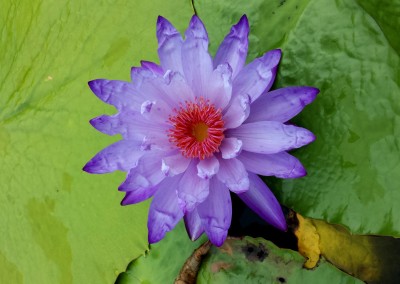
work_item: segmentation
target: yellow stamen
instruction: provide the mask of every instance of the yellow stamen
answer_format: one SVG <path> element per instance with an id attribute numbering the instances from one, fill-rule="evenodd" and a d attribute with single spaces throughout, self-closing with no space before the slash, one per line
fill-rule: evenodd
<path id="1" fill-rule="evenodd" d="M 209 128 L 205 123 L 201 122 L 196 124 L 195 124 L 192 129 L 192 133 L 193 137 L 195 137 L 198 142 L 201 142 L 205 140 L 208 136 L 208 128 Z"/>

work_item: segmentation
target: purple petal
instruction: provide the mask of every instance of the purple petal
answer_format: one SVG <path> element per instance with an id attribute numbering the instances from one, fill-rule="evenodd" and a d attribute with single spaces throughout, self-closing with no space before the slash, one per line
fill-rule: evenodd
<path id="1" fill-rule="evenodd" d="M 277 49 L 268 52 L 261 57 L 256 59 L 252 62 L 243 68 L 235 78 L 233 82 L 233 96 L 246 95 L 250 97 L 253 103 L 264 91 L 268 91 L 272 85 L 275 78 L 277 69 L 281 55 L 281 50 Z"/>
<path id="2" fill-rule="evenodd" d="M 157 187 L 153 187 L 145 188 L 141 187 L 134 190 L 126 192 L 125 196 L 121 202 L 122 207 L 123 206 L 140 203 L 148 199 L 154 195 L 157 189 Z"/>
<path id="3" fill-rule="evenodd" d="M 231 99 L 232 91 L 232 70 L 228 63 L 217 65 L 216 69 L 212 73 L 210 79 L 208 83 L 205 87 L 207 89 L 203 97 L 207 99 L 219 109 L 224 109 L 228 104 Z"/>
<path id="4" fill-rule="evenodd" d="M 154 123 L 163 125 L 163 129 L 165 126 L 165 129 L 163 133 L 165 135 L 170 127 L 171 127 L 170 123 L 168 122 L 168 118 L 171 114 L 172 111 L 169 105 L 167 105 L 163 100 L 153 101 L 149 100 L 144 102 L 143 103 L 141 107 L 141 115 L 149 121 Z"/>
<path id="5" fill-rule="evenodd" d="M 280 205 L 279 203 L 273 194 L 263 181 L 255 174 L 249 173 L 250 186 L 248 191 L 245 192 L 238 195 L 248 207 L 252 209 L 256 213 L 267 222 L 277 228 L 283 231 L 287 229 L 286 221 Z"/>
<path id="6" fill-rule="evenodd" d="M 208 158 L 200 161 L 197 165 L 197 174 L 200 178 L 207 179 L 211 178 L 214 175 L 218 172 L 219 168 L 219 164 L 218 159 L 214 156 L 212 156 Z"/>
<path id="7" fill-rule="evenodd" d="M 225 37 L 223 41 L 219 47 L 214 59 L 214 68 L 220 64 L 227 63 L 232 67 L 233 73 L 233 79 L 235 77 L 245 64 L 247 53 L 248 48 L 248 44 L 249 24 L 246 15 L 243 15 L 237 24 L 232 27 L 229 34 Z"/>
<path id="8" fill-rule="evenodd" d="M 186 82 L 184 78 L 180 73 L 167 71 L 164 77 L 141 77 L 140 73 L 136 76 L 142 81 L 139 82 L 140 86 L 139 91 L 141 96 L 146 96 L 146 100 L 158 102 L 163 102 L 169 106 L 170 113 L 174 108 L 179 108 L 180 104 L 186 101 L 193 101 L 195 97 L 192 90 Z M 168 117 L 165 118 L 167 121 Z"/>
<path id="9" fill-rule="evenodd" d="M 158 48 L 158 52 L 162 68 L 166 71 L 169 70 L 180 72 L 183 75 L 182 65 L 181 52 L 182 44 L 183 40 L 180 34 L 170 22 L 163 17 L 159 16 L 157 22 L 157 30 Z"/>
<path id="10" fill-rule="evenodd" d="M 252 104 L 250 114 L 246 122 L 265 121 L 273 121 L 286 122 L 301 112 L 303 108 L 314 100 L 319 92 L 318 88 L 308 87 L 288 87 L 279 89 L 266 93 L 259 98 L 256 103 Z"/>
<path id="11" fill-rule="evenodd" d="M 196 161 L 194 159 L 190 164 L 183 176 L 178 185 L 178 194 L 180 205 L 182 209 L 185 214 L 191 211 L 200 203 L 204 201 L 207 197 L 209 193 L 209 180 L 203 179 L 198 176 L 197 173 Z"/>
<path id="12" fill-rule="evenodd" d="M 118 170 L 124 171 L 128 171 L 132 168 L 136 167 L 139 159 L 143 156 L 144 152 L 140 150 L 140 143 L 135 141 L 131 141 L 121 140 L 107 147 L 97 154 L 84 166 L 83 170 L 89 173 L 94 173 L 99 174 L 112 172 Z"/>
<path id="13" fill-rule="evenodd" d="M 232 138 L 226 138 L 223 140 L 219 149 L 222 155 L 223 160 L 224 159 L 229 159 L 237 157 L 241 152 L 242 148 L 242 141 L 234 137 L 230 137 Z"/>
<path id="14" fill-rule="evenodd" d="M 254 173 L 261 175 L 268 176 L 275 176 L 281 178 L 296 178 L 305 176 L 307 174 L 306 171 L 298 159 L 291 155 L 285 152 L 274 154 L 260 154 L 243 151 L 238 158 L 244 165 L 247 170 Z"/>
<path id="15" fill-rule="evenodd" d="M 137 112 L 129 110 L 120 111 L 117 115 L 109 116 L 104 115 L 95 118 L 90 121 L 93 127 L 100 131 L 109 135 L 121 134 L 124 139 L 141 141 L 146 140 L 146 144 L 155 144 L 160 145 L 164 148 L 169 145 L 169 140 L 167 136 L 167 131 L 170 126 L 165 122 L 165 116 L 162 120 L 156 112 L 159 107 L 159 103 L 157 103 L 157 107 L 154 107 L 154 111 L 151 115 L 141 114 Z"/>
<path id="16" fill-rule="evenodd" d="M 309 130 L 291 125 L 286 125 L 282 123 L 273 121 L 263 121 L 259 122 L 244 124 L 237 128 L 229 130 L 226 134 L 228 137 L 233 136 L 243 141 L 243 150 L 257 153 L 268 154 L 273 154 L 295 148 L 298 148 L 310 143 L 315 140 L 315 137 Z"/>
<path id="17" fill-rule="evenodd" d="M 182 173 L 187 169 L 189 165 L 191 160 L 185 157 L 179 152 L 173 155 L 165 157 L 162 160 L 162 172 L 167 176 L 174 176 Z"/>
<path id="18" fill-rule="evenodd" d="M 220 169 L 217 175 L 218 179 L 222 182 L 232 191 L 236 193 L 240 193 L 248 190 L 249 185 L 248 174 L 243 164 L 236 158 L 233 158 L 228 160 L 220 159 Z"/>
<path id="19" fill-rule="evenodd" d="M 119 110 L 120 110 L 126 107 L 132 109 L 137 109 L 141 102 L 141 98 L 137 94 L 134 85 L 130 83 L 121 81 L 101 79 L 99 79 L 88 82 L 90 88 L 96 96 L 106 103 L 110 104 L 114 106 Z"/>
<path id="20" fill-rule="evenodd" d="M 182 58 L 183 70 L 188 84 L 192 89 L 197 97 L 206 97 L 206 90 L 210 76 L 213 70 L 212 59 L 208 52 L 208 36 L 205 27 L 199 18 L 195 14 L 191 20 L 188 28 L 185 33 L 186 37 L 182 47 Z"/>
<path id="21" fill-rule="evenodd" d="M 197 209 L 194 209 L 194 210 L 185 214 L 184 219 L 186 229 L 191 240 L 193 241 L 197 240 L 203 233 L 205 231 L 198 213 Z"/>
<path id="22" fill-rule="evenodd" d="M 235 97 L 231 100 L 230 106 L 228 106 L 226 110 L 223 114 L 224 126 L 226 129 L 235 128 L 239 126 L 246 120 L 249 115 L 250 111 L 250 103 L 251 101 L 249 96 L 245 95 L 244 96 L 240 95 Z"/>
<path id="23" fill-rule="evenodd" d="M 161 161 L 166 152 L 160 151 L 150 150 L 152 151 L 146 151 L 144 155 L 140 159 L 136 168 L 132 169 L 129 173 L 127 178 L 119 187 L 119 191 L 131 191 L 135 190 L 139 188 L 149 188 L 155 186 L 162 181 L 165 177 L 164 173 L 161 170 Z"/>
<path id="24" fill-rule="evenodd" d="M 184 78 L 181 73 L 175 72 L 169 72 L 165 77 L 166 82 L 163 87 L 163 91 L 166 93 L 163 95 L 163 99 L 173 108 L 178 107 L 182 103 L 186 101 L 194 101 L 195 96 L 191 88 L 186 82 Z"/>
<path id="25" fill-rule="evenodd" d="M 151 71 L 155 74 L 160 75 L 162 76 L 164 73 L 162 67 L 155 63 L 147 61 L 141 61 L 141 67 L 147 69 Z"/>
<path id="26" fill-rule="evenodd" d="M 132 84 L 134 87 L 136 92 L 140 92 L 143 82 L 144 82 L 150 79 L 159 77 L 161 76 L 157 76 L 157 73 L 154 73 L 151 69 L 139 67 L 132 67 L 131 70 L 131 76 Z M 145 96 L 143 96 L 143 98 L 148 98 Z"/>
<path id="27" fill-rule="evenodd" d="M 101 132 L 112 136 L 120 133 L 123 132 L 123 127 L 121 127 L 119 118 L 119 114 L 117 114 L 112 116 L 104 115 L 99 116 L 90 120 L 90 124 L 96 129 Z"/>
<path id="28" fill-rule="evenodd" d="M 229 191 L 224 184 L 217 179 L 213 177 L 210 184 L 210 192 L 207 199 L 202 203 L 198 205 L 197 209 L 205 231 L 208 237 L 213 244 L 217 246 L 221 246 L 225 240 L 231 223 L 232 213 L 232 208 L 230 195 Z"/>
<path id="29" fill-rule="evenodd" d="M 165 179 L 157 186 L 158 190 L 155 194 L 150 206 L 148 220 L 148 227 L 149 233 L 148 240 L 150 244 L 160 241 L 165 236 L 166 232 L 172 230 L 183 216 L 183 213 L 179 206 L 178 202 L 178 198 L 176 194 L 176 188 L 178 184 L 181 177 L 179 176 L 173 176 L 175 177 Z"/>

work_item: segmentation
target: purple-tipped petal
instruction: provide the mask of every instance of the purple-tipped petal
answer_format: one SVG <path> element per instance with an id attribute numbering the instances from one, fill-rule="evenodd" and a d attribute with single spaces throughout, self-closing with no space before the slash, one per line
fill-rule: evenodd
<path id="1" fill-rule="evenodd" d="M 92 119 L 89 121 L 92 126 L 99 131 L 108 135 L 112 136 L 120 133 L 123 132 L 123 128 L 120 123 L 119 114 L 115 114 L 117 115 L 110 116 L 106 115 L 102 115 Z"/>
<path id="2" fill-rule="evenodd" d="M 142 90 L 143 86 L 143 84 L 149 80 L 156 78 L 163 78 L 157 73 L 153 72 L 153 70 L 148 68 L 138 67 L 132 67 L 131 70 L 131 76 L 132 84 L 135 90 L 136 94 L 137 95 L 144 100 L 149 99 L 149 94 L 146 93 L 146 90 Z"/>
<path id="3" fill-rule="evenodd" d="M 178 190 L 179 203 L 182 209 L 185 214 L 191 211 L 200 203 L 204 201 L 207 197 L 209 193 L 209 180 L 200 178 L 197 174 L 196 160 L 193 160 L 188 167 L 178 185 L 177 192 Z"/>
<path id="4" fill-rule="evenodd" d="M 207 89 L 204 95 L 204 98 L 207 99 L 219 109 L 223 109 L 227 106 L 231 99 L 232 93 L 232 70 L 228 63 L 226 63 L 217 66 L 215 70 L 213 71 L 209 81 L 206 87 Z"/>
<path id="5" fill-rule="evenodd" d="M 207 97 L 207 86 L 209 83 L 209 79 L 213 71 L 212 59 L 208 52 L 208 36 L 205 27 L 199 18 L 195 14 L 191 20 L 188 28 L 185 33 L 186 37 L 182 47 L 182 59 L 183 69 L 187 83 L 192 89 L 197 97 Z"/>
<path id="6" fill-rule="evenodd" d="M 179 206 L 177 197 L 176 192 L 176 188 L 181 177 L 179 176 L 175 176 L 173 177 L 164 179 L 157 187 L 158 189 L 154 196 L 154 197 L 150 206 L 148 220 L 148 229 L 149 231 L 148 240 L 150 244 L 160 241 L 165 236 L 166 232 L 172 230 L 183 216 L 183 213 Z"/>
<path id="7" fill-rule="evenodd" d="M 157 22 L 157 33 L 156 31 L 158 42 L 158 52 L 162 68 L 166 71 L 170 70 L 179 72 L 183 74 L 181 54 L 181 50 L 183 41 L 180 34 L 170 22 L 163 17 L 159 16 Z"/>
<path id="8" fill-rule="evenodd" d="M 238 158 L 244 165 L 247 170 L 254 173 L 265 176 L 275 176 L 281 178 L 297 178 L 305 176 L 307 174 L 306 171 L 298 159 L 291 155 L 285 152 L 274 154 L 260 154 L 243 151 Z"/>
<path id="9" fill-rule="evenodd" d="M 100 99 L 106 103 L 115 106 L 119 110 L 126 108 L 135 109 L 141 104 L 141 99 L 136 93 L 134 85 L 130 83 L 122 81 L 101 79 L 90 81 L 88 84 L 93 93 Z"/>
<path id="10" fill-rule="evenodd" d="M 233 73 L 233 79 L 235 77 L 245 64 L 247 53 L 248 48 L 248 44 L 249 24 L 246 15 L 243 15 L 237 24 L 232 27 L 229 34 L 225 37 L 223 41 L 219 47 L 214 59 L 214 68 L 220 64 L 227 63 L 232 67 Z"/>
<path id="11" fill-rule="evenodd" d="M 184 219 L 186 229 L 189 236 L 192 241 L 194 241 L 198 239 L 204 232 L 204 228 L 202 224 L 201 220 L 198 214 L 197 209 L 194 209 L 194 210 L 185 214 Z"/>
<path id="12" fill-rule="evenodd" d="M 139 187 L 134 190 L 126 192 L 125 196 L 121 202 L 122 207 L 123 206 L 135 204 L 142 202 L 148 199 L 154 195 L 157 190 L 157 187 L 151 187 L 147 188 Z"/>
<path id="13" fill-rule="evenodd" d="M 142 59 L 141 64 L 142 68 L 143 68 L 147 69 L 151 71 L 156 75 L 161 75 L 161 77 L 164 73 L 163 70 L 161 66 L 155 63 L 148 61 L 143 61 Z"/>
<path id="14" fill-rule="evenodd" d="M 273 121 L 286 122 L 302 111 L 304 107 L 312 102 L 320 91 L 316 88 L 310 87 L 286 87 L 269 92 L 261 96 L 256 103 L 252 104 L 250 114 L 246 122 L 267 121 Z"/>
<path id="15" fill-rule="evenodd" d="M 160 162 L 165 154 L 163 151 L 157 151 L 153 150 L 144 152 L 145 154 L 140 159 L 136 168 L 132 169 L 129 173 L 126 180 L 119 186 L 119 191 L 130 191 L 135 190 L 139 188 L 149 188 L 155 186 L 162 181 L 165 177 L 164 173 L 161 170 L 162 163 Z"/>
<path id="16" fill-rule="evenodd" d="M 232 213 L 232 208 L 230 195 L 229 191 L 224 184 L 217 179 L 213 178 L 210 183 L 210 192 L 208 198 L 202 203 L 198 205 L 197 209 L 205 231 L 208 237 L 213 244 L 217 246 L 221 246 L 225 240 L 231 223 Z"/>
<path id="17" fill-rule="evenodd" d="M 207 179 L 211 178 L 213 176 L 218 172 L 219 168 L 219 164 L 218 159 L 214 156 L 212 156 L 206 159 L 200 160 L 198 164 L 197 165 L 197 174 L 200 178 Z"/>
<path id="18" fill-rule="evenodd" d="M 230 137 L 232 138 L 226 138 L 223 140 L 219 149 L 222 155 L 223 160 L 224 159 L 229 159 L 237 157 L 241 152 L 242 148 L 242 141 L 234 137 Z"/>
<path id="19" fill-rule="evenodd" d="M 243 68 L 235 78 L 233 82 L 233 96 L 245 95 L 250 96 L 252 102 L 254 102 L 264 91 L 268 91 L 272 85 L 275 78 L 277 69 L 281 55 L 281 50 L 277 49 L 268 52 L 261 57 L 256 59 L 252 62 Z"/>
<path id="20" fill-rule="evenodd" d="M 268 154 L 273 154 L 292 149 L 301 147 L 314 141 L 315 137 L 309 130 L 291 125 L 286 125 L 282 123 L 273 121 L 263 121 L 259 122 L 255 122 L 242 125 L 236 129 L 232 129 L 227 132 L 228 137 L 233 136 L 243 141 L 243 150 L 257 153 Z"/>
<path id="21" fill-rule="evenodd" d="M 237 195 L 246 203 L 246 205 L 250 208 L 268 223 L 281 230 L 284 231 L 287 229 L 286 221 L 280 205 L 276 198 L 264 182 L 256 175 L 252 173 L 249 173 L 250 186 L 248 191 Z"/>
<path id="22" fill-rule="evenodd" d="M 174 176 L 182 173 L 186 170 L 189 165 L 191 160 L 185 157 L 179 152 L 173 155 L 165 157 L 162 160 L 162 172 L 167 176 Z"/>
<path id="23" fill-rule="evenodd" d="M 232 192 L 239 193 L 247 191 L 249 187 L 249 183 L 248 174 L 243 164 L 236 158 L 233 158 L 228 160 L 224 159 L 220 159 L 220 169 L 217 175 L 218 179 L 226 185 Z"/>
<path id="24" fill-rule="evenodd" d="M 247 118 L 249 116 L 250 110 L 250 103 L 251 101 L 249 96 L 245 95 L 241 95 L 233 98 L 230 103 L 223 115 L 224 125 L 225 129 L 235 128 L 239 127 Z"/>
<path id="25" fill-rule="evenodd" d="M 139 159 L 143 156 L 144 152 L 140 150 L 140 143 L 136 141 L 121 140 L 107 147 L 94 156 L 84 167 L 83 170 L 89 173 L 99 174 L 112 172 L 118 170 L 124 171 L 128 171 L 132 168 L 136 167 Z"/>

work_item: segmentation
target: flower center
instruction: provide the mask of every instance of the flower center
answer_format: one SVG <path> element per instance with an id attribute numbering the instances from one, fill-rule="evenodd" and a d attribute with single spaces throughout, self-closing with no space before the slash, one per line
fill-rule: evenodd
<path id="1" fill-rule="evenodd" d="M 223 131 L 224 121 L 223 123 L 221 110 L 216 108 L 206 100 L 202 98 L 194 100 L 196 102 L 187 102 L 178 109 L 173 110 L 175 115 L 170 115 L 169 119 L 173 127 L 169 131 L 168 135 L 171 142 L 175 144 L 182 152 L 185 157 L 192 158 L 197 158 L 204 159 L 211 156 L 214 152 L 218 152 L 218 149 L 224 137 Z"/>

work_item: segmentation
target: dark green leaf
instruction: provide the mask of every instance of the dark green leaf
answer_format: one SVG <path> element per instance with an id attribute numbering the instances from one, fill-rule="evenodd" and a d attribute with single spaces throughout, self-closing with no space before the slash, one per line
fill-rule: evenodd
<path id="1" fill-rule="evenodd" d="M 399 41 L 400 19 L 399 15 L 400 1 L 340 1 L 321 0 L 299 1 L 225 1 L 197 0 L 195 4 L 209 31 L 214 50 L 230 27 L 245 12 L 248 16 L 251 24 L 250 41 L 250 60 L 267 50 L 279 47 L 284 51 L 275 88 L 294 85 L 306 85 L 318 87 L 321 91 L 315 102 L 309 106 L 293 122 L 316 133 L 317 139 L 313 144 L 295 152 L 308 170 L 308 177 L 302 179 L 273 182 L 273 189 L 283 203 L 306 216 L 325 219 L 330 222 L 345 224 L 353 232 L 364 234 L 368 233 L 400 236 L 400 74 Z"/>

